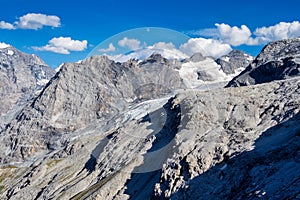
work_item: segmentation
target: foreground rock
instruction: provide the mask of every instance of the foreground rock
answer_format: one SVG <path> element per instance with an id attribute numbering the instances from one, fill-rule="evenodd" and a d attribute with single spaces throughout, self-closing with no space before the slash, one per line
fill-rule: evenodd
<path id="1" fill-rule="evenodd" d="M 95 56 L 78 63 L 66 63 L 38 96 L 28 103 L 24 109 L 10 122 L 0 134 L 0 199 L 170 199 L 248 199 L 265 198 L 290 199 L 299 198 L 300 172 L 299 150 L 300 116 L 300 77 L 244 87 L 225 88 L 200 90 L 201 84 L 225 82 L 233 74 L 227 75 L 214 59 L 197 54 L 185 61 L 168 60 L 157 54 L 154 54 L 142 62 L 133 60 L 123 63 L 116 63 L 103 56 Z"/>
<path id="2" fill-rule="evenodd" d="M 204 199 L 208 197 L 216 199 L 233 198 L 237 199 L 274 198 L 298 198 L 300 182 L 298 177 L 300 173 L 299 146 L 300 120 L 299 116 L 300 78 L 289 80 L 247 87 L 222 89 L 201 92 L 193 90 L 181 93 L 170 99 L 166 98 L 146 101 L 132 106 L 109 122 L 96 124 L 74 132 L 73 136 L 79 136 L 69 140 L 65 148 L 57 149 L 51 153 L 36 160 L 32 165 L 25 167 L 6 165 L 1 168 L 1 191 L 3 199 L 19 199 L 25 196 L 40 199 L 72 199 L 129 199 L 152 198 L 193 199 Z"/>

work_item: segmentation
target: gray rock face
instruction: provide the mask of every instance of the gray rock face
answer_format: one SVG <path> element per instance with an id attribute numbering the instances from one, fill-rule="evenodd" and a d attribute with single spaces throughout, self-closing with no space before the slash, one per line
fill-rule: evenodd
<path id="1" fill-rule="evenodd" d="M 289 39 L 280 41 L 272 42 L 266 46 L 253 62 L 243 72 L 228 83 L 227 87 L 232 87 L 250 85 L 264 83 L 269 82 L 273 80 L 280 80 L 300 75 L 300 41 L 299 37 L 294 39 Z"/>
<path id="2" fill-rule="evenodd" d="M 78 63 L 66 63 L 37 97 L 25 107 L 13 121 L 0 134 L 0 199 L 168 199 L 248 199 L 265 198 L 290 199 L 299 198 L 300 179 L 299 142 L 300 125 L 300 77 L 245 87 L 221 88 L 212 90 L 186 89 L 177 68 L 169 61 L 156 54 L 141 63 L 131 60 L 125 63 L 116 63 L 104 57 L 95 56 Z"/>
<path id="3" fill-rule="evenodd" d="M 236 70 L 240 68 L 245 68 L 252 62 L 254 58 L 251 56 L 241 51 L 237 50 L 233 50 L 228 54 L 216 60 L 216 62 L 220 65 L 222 70 L 227 74 L 232 74 L 236 73 Z"/>
<path id="4" fill-rule="evenodd" d="M 15 113 L 24 107 L 28 100 L 29 100 L 35 96 L 37 92 L 41 90 L 55 73 L 52 69 L 45 64 L 40 58 L 34 55 L 25 54 L 21 52 L 13 47 L 9 47 L 5 48 L 0 48 L 0 97 L 1 101 L 0 110 L 0 129 L 14 117 Z"/>
<path id="5" fill-rule="evenodd" d="M 18 199 L 25 196 L 40 199 L 87 199 L 120 199 L 139 198 L 205 199 L 209 197 L 214 199 L 243 198 L 251 199 L 261 197 L 268 199 L 273 197 L 284 198 L 292 198 L 298 195 L 300 183 L 298 176 L 300 172 L 299 153 L 299 133 L 300 129 L 299 106 L 300 78 L 285 81 L 268 83 L 249 87 L 221 89 L 203 92 L 192 90 L 181 93 L 170 99 L 151 100 L 136 104 L 110 121 L 91 125 L 85 128 L 74 132 L 64 148 L 54 150 L 50 153 L 35 159 L 34 163 L 28 166 L 23 166 L 4 165 L 1 170 L 3 176 L 0 180 L 2 199 Z"/>
<path id="6" fill-rule="evenodd" d="M 60 71 L 56 75 L 33 102 L 22 110 L 15 119 L 6 128 L 2 134 L 2 150 L 0 154 L 0 161 L 3 163 L 14 161 L 21 161 L 29 157 L 37 151 L 45 151 L 57 149 L 63 147 L 66 141 L 65 137 L 68 133 L 83 128 L 92 123 L 97 123 L 103 121 L 107 121 L 124 110 L 129 103 L 138 102 L 149 99 L 158 98 L 167 94 L 171 94 L 173 90 L 184 88 L 178 72 L 169 65 L 167 60 L 158 55 L 153 55 L 144 62 L 139 64 L 135 61 L 131 60 L 123 64 L 113 62 L 106 57 L 94 56 L 80 63 L 68 63 L 61 67 Z"/>

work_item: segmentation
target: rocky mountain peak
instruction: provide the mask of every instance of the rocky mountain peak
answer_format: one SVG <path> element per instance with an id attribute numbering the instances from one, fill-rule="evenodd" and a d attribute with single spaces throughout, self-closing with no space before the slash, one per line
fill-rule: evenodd
<path id="1" fill-rule="evenodd" d="M 287 57 L 299 57 L 300 51 L 300 37 L 298 38 L 291 39 L 287 39 L 271 42 L 263 48 L 261 52 L 257 57 L 255 60 L 255 64 L 258 66 L 268 62 L 271 61 L 277 61 Z"/>
<path id="2" fill-rule="evenodd" d="M 272 42 L 265 46 L 261 52 L 249 66 L 239 75 L 229 82 L 227 86 L 230 87 L 250 85 L 268 82 L 275 80 L 280 80 L 300 75 L 300 38 L 296 38 L 294 39 L 287 39 L 279 41 Z"/>
<path id="3" fill-rule="evenodd" d="M 190 61 L 195 62 L 199 62 L 204 60 L 206 58 L 200 53 L 196 53 L 194 54 L 190 57 Z"/>
<path id="4" fill-rule="evenodd" d="M 299 61 L 296 54 L 290 57 L 287 55 L 275 61 L 269 61 L 257 67 L 264 66 L 260 71 L 248 75 L 257 79 L 258 74 L 271 73 L 270 79 L 268 83 L 238 88 L 209 87 L 215 84 L 227 82 L 232 75 L 227 75 L 222 65 L 216 63 L 214 58 L 197 55 L 187 60 L 167 60 L 159 55 L 154 55 L 143 61 L 130 60 L 123 63 L 112 61 L 102 56 L 95 56 L 76 63 L 65 63 L 39 94 L 27 102 L 14 116 L 0 133 L 0 199 L 166 199 L 273 199 L 299 199 L 300 155 L 299 151 L 300 137 L 300 77 L 277 81 L 273 71 L 274 67 L 292 70 L 283 72 L 290 75 L 297 73 L 295 66 Z M 219 59 L 232 67 L 240 65 L 248 56 L 243 53 L 235 51 Z M 254 61 L 245 71 L 257 66 Z M 11 63 L 19 64 L 23 62 L 15 60 Z M 9 63 L 8 68 L 17 68 Z M 23 70 L 26 76 L 27 70 Z"/>
<path id="5" fill-rule="evenodd" d="M 232 51 L 218 59 L 216 61 L 220 66 L 221 64 L 221 69 L 227 74 L 232 74 L 236 73 L 236 70 L 239 69 L 243 69 L 247 67 L 253 60 L 254 58 L 251 56 L 242 51 L 238 50 L 232 50 Z"/>
<path id="6" fill-rule="evenodd" d="M 152 63 L 150 64 L 154 63 L 167 64 L 169 63 L 168 59 L 164 58 L 161 54 L 157 53 L 153 53 L 153 54 L 142 62 L 143 63 Z"/>
<path id="7" fill-rule="evenodd" d="M 26 54 L 22 52 L 11 46 L 4 48 L 0 48 L 0 81 L 1 85 L 0 88 L 1 100 L 2 104 L 0 105 L 1 123 L 1 127 L 14 116 L 15 111 L 20 109 L 26 104 L 28 100 L 34 97 L 45 85 L 55 73 L 53 69 L 46 65 L 38 56 L 31 54 Z M 10 111 L 14 111 L 11 114 Z"/>

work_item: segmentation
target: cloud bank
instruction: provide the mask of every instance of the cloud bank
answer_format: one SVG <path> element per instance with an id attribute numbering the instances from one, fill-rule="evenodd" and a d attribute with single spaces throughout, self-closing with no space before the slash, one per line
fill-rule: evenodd
<path id="1" fill-rule="evenodd" d="M 141 42 L 139 40 L 135 39 L 129 39 L 126 37 L 125 36 L 122 40 L 118 41 L 118 45 L 122 47 L 127 47 L 132 50 L 135 50 L 140 48 L 140 46 Z"/>
<path id="2" fill-rule="evenodd" d="M 116 51 L 116 48 L 111 42 L 108 47 L 109 48 L 105 48 L 99 49 L 100 52 L 105 53 L 112 52 Z"/>
<path id="3" fill-rule="evenodd" d="M 48 15 L 37 13 L 29 13 L 25 15 L 20 17 L 18 20 L 12 23 L 7 22 L 3 21 L 0 21 L 0 29 L 6 29 L 10 30 L 19 29 L 30 29 L 37 30 L 42 28 L 45 26 L 54 27 L 60 27 L 61 24 L 60 19 L 60 18 L 54 15 Z"/>
<path id="4" fill-rule="evenodd" d="M 210 37 L 214 39 L 233 46 L 246 45 L 263 45 L 267 43 L 275 40 L 279 40 L 298 37 L 300 36 L 300 21 L 295 21 L 293 22 L 280 22 L 272 26 L 255 28 L 257 29 L 253 32 L 245 25 L 241 25 L 240 27 L 236 26 L 231 26 L 227 24 L 223 23 L 219 24 L 217 23 L 215 24 L 216 28 L 212 28 L 195 31 L 189 32 L 190 34 L 200 36 L 206 37 Z"/>
<path id="5" fill-rule="evenodd" d="M 226 44 L 220 41 L 212 39 L 198 38 L 191 38 L 193 39 L 189 39 L 188 42 L 185 43 L 181 45 L 179 49 L 186 54 L 190 56 L 191 56 L 196 53 L 200 53 L 205 56 L 211 56 L 217 58 L 230 52 L 232 49 L 229 44 Z"/>
<path id="6" fill-rule="evenodd" d="M 40 47 L 33 47 L 34 50 L 39 51 L 48 51 L 60 54 L 70 54 L 70 51 L 83 51 L 87 48 L 87 44 L 88 44 L 87 40 L 81 40 L 83 41 L 78 40 L 74 40 L 70 37 L 61 37 L 57 38 L 53 38 L 49 41 L 47 45 Z"/>

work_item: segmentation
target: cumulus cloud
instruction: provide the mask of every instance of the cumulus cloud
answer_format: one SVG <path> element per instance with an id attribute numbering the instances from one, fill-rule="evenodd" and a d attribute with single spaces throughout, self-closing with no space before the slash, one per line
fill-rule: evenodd
<path id="1" fill-rule="evenodd" d="M 122 47 L 127 47 L 132 50 L 135 50 L 140 48 L 140 46 L 141 42 L 139 40 L 135 39 L 129 39 L 126 37 L 125 36 L 122 40 L 118 41 L 118 45 Z"/>
<path id="2" fill-rule="evenodd" d="M 219 23 L 215 24 L 218 30 L 220 38 L 223 42 L 227 43 L 234 46 L 238 46 L 242 44 L 247 44 L 252 34 L 249 28 L 245 25 L 243 25 L 239 28 L 240 27 L 234 26 L 232 27 L 227 24 L 221 23 L 223 24 L 217 24 Z"/>
<path id="3" fill-rule="evenodd" d="M 33 47 L 34 50 L 39 51 L 48 51 L 61 54 L 70 54 L 70 51 L 83 51 L 87 48 L 87 44 L 88 44 L 87 40 L 81 40 L 83 41 L 75 40 L 71 39 L 71 37 L 61 37 L 57 38 L 53 38 L 49 41 L 47 45 L 40 47 Z"/>
<path id="4" fill-rule="evenodd" d="M 2 21 L 0 21 L 0 29 L 6 29 L 10 30 L 15 29 L 14 25 L 13 24 Z"/>
<path id="5" fill-rule="evenodd" d="M 25 15 L 20 17 L 18 20 L 13 23 L 10 23 L 3 21 L 0 22 L 0 28 L 3 29 L 30 29 L 37 30 L 42 28 L 45 26 L 55 27 L 59 27 L 61 25 L 60 20 L 60 18 L 54 15 L 48 15 L 37 13 L 29 13 Z"/>
<path id="6" fill-rule="evenodd" d="M 220 41 L 212 39 L 198 38 L 191 38 L 185 43 L 180 46 L 179 50 L 188 55 L 191 56 L 196 53 L 200 53 L 205 56 L 211 56 L 217 58 L 228 53 L 232 50 L 231 46 Z"/>
<path id="7" fill-rule="evenodd" d="M 38 14 L 34 13 L 30 13 L 20 17 L 18 22 L 16 22 L 17 27 L 24 29 L 32 29 L 36 30 L 42 28 L 43 26 L 58 27 L 60 26 L 60 18 L 56 16 L 52 15 Z"/>
<path id="8" fill-rule="evenodd" d="M 266 27 L 262 27 L 256 28 L 256 30 L 252 33 L 246 25 L 242 25 L 241 27 L 235 26 L 231 26 L 227 24 L 223 23 L 219 24 L 217 23 L 215 24 L 216 28 L 214 29 L 212 28 L 195 31 L 188 32 L 189 34 L 194 35 L 208 37 L 219 40 L 225 43 L 229 44 L 233 46 L 237 46 L 245 44 L 246 45 L 260 45 L 265 44 L 272 41 L 291 38 L 300 37 L 300 21 L 295 21 L 293 22 L 281 22 L 272 26 Z"/>
<path id="9" fill-rule="evenodd" d="M 153 44 L 155 45 L 150 46 L 150 48 L 159 49 L 167 49 L 171 50 L 176 49 L 175 45 L 171 42 L 168 43 L 164 42 L 159 42 L 157 43 Z"/>
<path id="10" fill-rule="evenodd" d="M 272 26 L 266 27 L 257 28 L 254 33 L 254 35 L 258 38 L 256 38 L 259 42 L 260 43 L 264 43 L 276 40 L 298 37 L 300 36 L 300 25 L 299 21 L 296 21 L 292 22 L 281 22 L 277 24 Z"/>
<path id="11" fill-rule="evenodd" d="M 105 53 L 112 52 L 116 51 L 116 48 L 111 42 L 108 47 L 109 48 L 103 49 L 99 49 L 100 52 Z"/>

